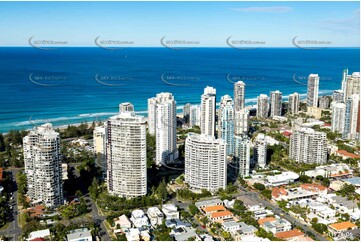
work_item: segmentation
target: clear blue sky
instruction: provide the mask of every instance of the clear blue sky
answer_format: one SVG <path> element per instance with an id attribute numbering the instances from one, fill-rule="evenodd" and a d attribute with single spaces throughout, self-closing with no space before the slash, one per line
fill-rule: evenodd
<path id="1" fill-rule="evenodd" d="M 292 38 L 298 36 L 302 39 L 320 40 L 331 41 L 333 46 L 359 47 L 360 24 L 359 22 L 360 6 L 359 2 L 74 2 L 0 2 L 0 46 L 28 46 L 28 39 L 32 36 L 39 39 L 67 41 L 70 46 L 94 46 L 94 40 L 98 35 L 105 39 L 117 39 L 134 41 L 136 46 L 161 46 L 159 39 L 163 37 L 199 41 L 201 46 L 226 46 L 225 39 L 229 36 L 239 39 L 265 41 L 267 46 L 274 47 L 283 47 L 292 46 Z"/>

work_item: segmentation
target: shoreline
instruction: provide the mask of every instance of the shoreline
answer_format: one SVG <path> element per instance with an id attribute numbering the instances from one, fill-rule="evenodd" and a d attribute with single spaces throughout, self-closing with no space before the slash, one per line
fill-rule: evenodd
<path id="1" fill-rule="evenodd" d="M 77 127 L 83 123 L 91 124 L 94 121 L 99 122 L 99 121 L 103 122 L 107 120 L 108 118 L 117 114 L 115 111 L 112 115 L 105 115 L 103 119 L 96 120 L 99 117 L 95 115 L 98 113 L 87 113 L 89 114 L 83 116 L 85 120 L 74 120 L 74 122 L 70 122 L 66 124 L 60 124 L 56 125 L 57 121 L 53 122 L 52 121 L 42 120 L 44 122 L 40 122 L 35 125 L 34 123 L 32 128 L 27 128 L 29 127 L 23 128 L 16 126 L 4 132 L 0 132 L 0 133 L 4 134 L 8 134 L 10 130 L 22 130 L 29 131 L 33 129 L 33 128 L 41 125 L 45 123 L 50 123 L 52 124 L 54 129 L 58 129 L 62 130 L 66 129 L 69 125 Z M 184 105 L 182 105 L 177 108 L 177 117 L 182 118 L 183 118 L 183 111 Z M 146 120 L 147 122 L 147 111 L 135 111 L 137 115 L 143 116 Z M 257 109 L 257 104 L 253 104 L 251 105 L 247 105 L 244 107 L 250 110 L 251 109 Z M 93 117 L 94 118 L 95 117 L 96 119 L 90 120 L 86 120 L 87 116 L 89 118 Z M 285 102 L 289 101 L 284 97 L 283 96 L 284 102 Z M 82 117 L 82 114 L 80 114 L 76 117 Z M 304 98 L 301 98 L 301 102 L 305 100 Z M 200 105 L 199 103 L 197 104 L 191 104 L 194 105 Z M 217 108 L 219 105 L 219 103 L 217 103 Z M 53 118 L 51 119 L 55 119 L 57 118 Z M 28 125 L 24 125 L 22 126 L 26 126 Z M 29 126 L 31 125 L 30 123 Z"/>

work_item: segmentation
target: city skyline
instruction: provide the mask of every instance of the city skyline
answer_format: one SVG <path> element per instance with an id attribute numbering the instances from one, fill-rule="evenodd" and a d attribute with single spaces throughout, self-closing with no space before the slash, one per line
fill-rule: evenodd
<path id="1" fill-rule="evenodd" d="M 360 112 L 360 3 L 333 1 L 156 1 L 4 2 L 0 2 L 1 15 L 0 24 L 0 84 L 0 241 L 318 241 L 360 241 Z"/>

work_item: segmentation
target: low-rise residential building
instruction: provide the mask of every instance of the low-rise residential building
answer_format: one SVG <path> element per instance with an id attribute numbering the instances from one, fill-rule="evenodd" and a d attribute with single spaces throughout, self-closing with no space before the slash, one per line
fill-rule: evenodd
<path id="1" fill-rule="evenodd" d="M 123 231 L 132 227 L 132 226 L 131 222 L 126 215 L 122 214 L 124 215 L 122 215 L 114 221 L 115 226 L 113 226 L 117 229 L 114 231 L 115 233 L 120 232 L 125 232 Z M 120 231 L 115 231 L 118 230 L 118 226 Z"/>
<path id="2" fill-rule="evenodd" d="M 261 228 L 262 228 L 268 232 L 272 232 L 274 234 L 285 231 L 291 230 L 292 226 L 292 224 L 286 220 L 284 219 L 272 217 L 268 217 L 266 218 L 265 218 L 258 220 L 258 224 L 259 223 Z"/>
<path id="3" fill-rule="evenodd" d="M 291 183 L 294 183 L 299 177 L 300 176 L 296 173 L 292 172 L 283 172 L 280 174 L 274 175 L 270 175 L 266 177 L 265 184 L 263 185 L 268 186 L 274 187 L 276 186 L 287 185 Z"/>
<path id="4" fill-rule="evenodd" d="M 321 176 L 329 178 L 345 177 L 352 176 L 353 172 L 353 170 L 346 164 L 340 163 L 336 163 L 338 164 L 333 164 L 321 166 L 317 166 L 315 169 L 307 171 L 304 174 L 312 178 L 316 178 L 317 176 Z"/>
<path id="5" fill-rule="evenodd" d="M 290 201 L 311 198 L 318 196 L 321 194 L 327 194 L 327 188 L 323 186 L 316 184 L 303 184 L 299 187 L 295 188 L 287 189 L 280 187 L 274 187 L 272 191 L 272 199 L 276 201 L 282 201 L 280 200 Z"/>
<path id="6" fill-rule="evenodd" d="M 209 206 L 218 205 L 223 205 L 223 203 L 221 199 L 212 199 L 210 200 L 200 201 L 195 203 L 195 206 L 200 210 L 205 207 Z"/>
<path id="7" fill-rule="evenodd" d="M 140 233 L 142 241 L 150 241 L 151 239 L 151 237 L 148 231 L 144 230 L 143 229 Z"/>
<path id="8" fill-rule="evenodd" d="M 327 194 L 327 187 L 317 184 L 305 183 L 301 185 L 300 188 L 307 191 L 319 193 L 317 194 Z"/>
<path id="9" fill-rule="evenodd" d="M 292 230 L 281 232 L 275 234 L 275 237 L 281 240 L 294 241 L 307 241 L 305 234 L 301 231 L 297 229 L 293 229 L 295 230 Z M 310 239 L 309 237 L 308 241 Z"/>
<path id="10" fill-rule="evenodd" d="M 253 217 L 257 220 L 269 216 L 273 215 L 273 213 L 272 211 L 267 209 L 260 203 L 255 200 L 251 199 L 246 196 L 240 196 L 236 198 L 244 203 L 245 207 L 246 205 L 247 210 L 253 212 Z"/>
<path id="11" fill-rule="evenodd" d="M 208 215 L 209 219 L 213 222 L 222 222 L 224 220 L 228 219 L 232 219 L 234 215 L 233 214 L 233 213 L 227 210 L 225 211 L 215 212 Z"/>
<path id="12" fill-rule="evenodd" d="M 140 227 L 146 226 L 146 227 L 150 225 L 149 222 L 148 218 L 147 218 L 142 210 L 135 210 L 133 211 L 132 211 L 130 220 L 136 228 L 142 228 Z"/>
<path id="13" fill-rule="evenodd" d="M 359 212 L 360 214 L 359 206 L 356 201 L 352 200 L 348 200 L 347 197 L 338 196 L 334 196 L 330 198 L 330 203 L 336 210 L 336 211 L 342 214 L 348 214 L 351 216 L 355 216 L 359 218 Z"/>
<path id="14" fill-rule="evenodd" d="M 70 241 L 92 241 L 92 236 L 90 230 L 86 228 L 80 228 L 75 230 L 69 231 L 71 232 L 67 234 L 67 240 Z"/>
<path id="15" fill-rule="evenodd" d="M 50 239 L 50 231 L 49 229 L 46 229 L 42 230 L 34 231 L 30 233 L 28 238 L 25 240 L 29 241 L 33 241 L 41 239 L 44 240 L 48 240 L 49 237 Z"/>
<path id="16" fill-rule="evenodd" d="M 225 231 L 230 232 L 236 231 L 240 229 L 240 227 L 239 223 L 238 223 L 233 220 L 228 220 L 230 221 L 224 221 L 222 225 L 222 227 Z"/>
<path id="17" fill-rule="evenodd" d="M 349 239 L 351 238 L 347 238 L 352 234 L 350 233 L 346 233 L 350 231 L 350 230 L 357 229 L 357 225 L 354 224 L 348 221 L 344 222 L 342 222 L 331 224 L 328 227 L 330 236 L 331 236 L 335 239 L 340 240 L 344 240 Z"/>
<path id="18" fill-rule="evenodd" d="M 191 227 L 180 227 L 173 229 L 170 234 L 172 236 L 173 236 L 176 241 L 187 241 L 192 238 L 196 238 L 197 236 L 195 229 Z"/>
<path id="19" fill-rule="evenodd" d="M 239 227 L 240 225 L 239 231 L 241 235 L 245 236 L 254 235 L 257 230 L 257 228 L 252 225 L 249 225 L 243 222 L 239 222 Z"/>
<path id="20" fill-rule="evenodd" d="M 179 214 L 178 209 L 173 203 L 169 203 L 167 204 L 163 204 L 162 208 L 162 212 L 163 212 L 167 220 L 168 219 L 179 219 Z"/>
<path id="21" fill-rule="evenodd" d="M 158 225 L 162 224 L 164 217 L 163 213 L 160 211 L 158 207 L 152 207 L 147 209 L 147 215 L 149 219 L 152 226 L 154 227 Z"/>
<path id="22" fill-rule="evenodd" d="M 345 184 L 345 182 L 341 180 L 334 180 L 330 182 L 329 189 L 331 189 L 333 191 L 340 191 Z"/>
<path id="23" fill-rule="evenodd" d="M 201 241 L 214 241 L 213 237 L 207 234 L 202 234 L 198 236 Z"/>
<path id="24" fill-rule="evenodd" d="M 181 221 L 180 219 L 167 219 L 169 220 L 165 220 L 165 223 L 166 227 L 171 228 L 188 227 L 192 226 L 191 225 L 190 223 Z"/>
<path id="25" fill-rule="evenodd" d="M 223 223 L 223 220 L 230 219 L 234 218 L 233 217 L 233 213 L 229 211 L 222 205 L 215 205 L 211 206 L 204 207 L 200 210 L 213 222 L 219 222 Z"/>
<path id="26" fill-rule="evenodd" d="M 241 236 L 240 240 L 242 241 L 253 242 L 269 242 L 271 241 L 267 238 L 257 237 L 259 236 L 253 235 L 248 235 L 246 236 Z"/>
<path id="27" fill-rule="evenodd" d="M 127 241 L 140 241 L 140 232 L 138 228 L 132 228 L 128 230 L 127 230 L 125 234 L 126 236 Z"/>
<path id="28" fill-rule="evenodd" d="M 340 150 L 336 151 L 335 155 L 340 157 L 344 160 L 351 158 L 354 159 L 359 159 L 360 157 L 361 156 L 345 151 L 347 150 Z"/>

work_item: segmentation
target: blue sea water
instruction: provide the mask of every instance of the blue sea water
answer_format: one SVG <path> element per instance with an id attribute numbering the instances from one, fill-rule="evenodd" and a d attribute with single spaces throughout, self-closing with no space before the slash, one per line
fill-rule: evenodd
<path id="1" fill-rule="evenodd" d="M 118 112 L 118 105 L 122 102 L 132 102 L 137 112 L 146 115 L 147 99 L 161 92 L 170 92 L 174 94 L 179 110 L 187 102 L 196 104 L 200 102 L 200 96 L 207 85 L 215 87 L 217 91 L 217 102 L 223 94 L 233 95 L 233 82 L 239 80 L 246 81 L 246 105 L 256 104 L 256 97 L 262 93 L 269 95 L 271 90 L 281 90 L 285 99 L 290 93 L 299 92 L 304 98 L 307 91 L 307 76 L 312 72 L 320 75 L 320 95 L 329 94 L 336 89 L 340 89 L 342 72 L 346 67 L 351 72 L 360 71 L 360 48 L 328 48 L 316 50 L 307 50 L 295 48 L 267 48 L 248 50 L 240 50 L 228 48 L 198 48 L 183 50 L 176 50 L 164 48 L 131 48 L 111 51 L 99 48 L 62 48 L 50 50 L 42 50 L 34 48 L 0 48 L 0 132 L 6 132 L 12 129 L 27 129 L 44 122 L 52 122 L 55 126 L 104 119 Z"/>

